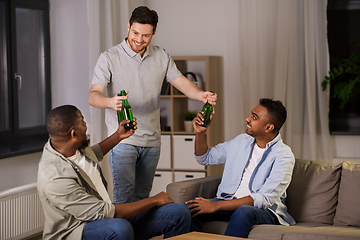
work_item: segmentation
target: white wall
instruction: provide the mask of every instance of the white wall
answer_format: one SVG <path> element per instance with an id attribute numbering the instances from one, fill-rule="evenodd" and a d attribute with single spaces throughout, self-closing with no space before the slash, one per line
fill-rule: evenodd
<path id="1" fill-rule="evenodd" d="M 90 109 L 87 100 L 87 96 L 89 89 L 89 40 L 89 32 L 87 22 L 87 15 L 86 0 L 50 0 L 50 12 L 51 56 L 52 100 L 52 106 L 55 107 L 66 104 L 70 104 L 74 105 L 80 109 L 85 117 L 85 121 L 90 122 Z"/>
<path id="2" fill-rule="evenodd" d="M 12 157 L 4 159 L 0 159 L 0 192 L 5 190 L 35 182 L 37 181 L 37 173 L 38 163 L 41 155 L 41 151 L 37 153 L 34 153 L 20 156 Z"/>
<path id="3" fill-rule="evenodd" d="M 360 136 L 355 135 L 351 136 L 348 136 L 338 135 L 336 136 L 332 136 L 333 142 L 332 149 L 333 147 L 333 160 L 334 162 L 338 162 L 349 159 L 349 160 L 360 163 Z"/>
<path id="4" fill-rule="evenodd" d="M 238 45 L 239 40 L 238 21 L 238 0 L 228 0 L 224 1 L 214 0 L 146 0 L 147 5 L 159 13 L 159 22 L 157 32 L 152 43 L 163 47 L 172 55 L 217 55 L 223 57 L 224 101 L 225 116 L 232 116 L 225 118 L 224 134 L 226 141 L 243 131 L 245 126 L 238 126 L 237 119 L 245 116 L 239 116 L 235 114 L 238 107 L 238 90 L 241 86 L 237 80 L 240 72 L 239 66 Z M 82 112 L 89 126 L 89 107 L 87 101 L 89 86 L 88 35 L 86 0 L 50 0 L 51 53 L 52 91 L 52 103 L 54 107 L 64 104 L 72 104 L 77 106 Z M 36 153 L 7 159 L 0 159 L 0 191 L 36 181 L 37 166 L 40 153 Z M 349 157 L 360 158 L 360 136 L 335 136 L 333 147 L 334 157 L 345 158 Z"/>

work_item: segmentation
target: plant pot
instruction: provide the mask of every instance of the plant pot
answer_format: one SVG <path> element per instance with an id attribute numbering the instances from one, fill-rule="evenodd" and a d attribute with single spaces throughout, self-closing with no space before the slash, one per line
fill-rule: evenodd
<path id="1" fill-rule="evenodd" d="M 192 121 L 184 121 L 184 125 L 186 133 L 187 132 L 193 132 L 194 131 Z"/>

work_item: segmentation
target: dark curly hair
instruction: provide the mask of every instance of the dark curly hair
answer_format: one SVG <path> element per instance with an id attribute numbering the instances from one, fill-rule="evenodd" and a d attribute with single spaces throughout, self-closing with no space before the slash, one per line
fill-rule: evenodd
<path id="1" fill-rule="evenodd" d="M 53 109 L 47 114 L 46 121 L 46 128 L 50 136 L 59 136 L 63 137 L 67 135 L 76 122 L 78 117 L 77 113 L 79 109 L 72 105 L 64 105 Z"/>
<path id="2" fill-rule="evenodd" d="M 267 110 L 270 114 L 271 122 L 274 126 L 274 130 L 277 131 L 279 131 L 283 125 L 286 120 L 287 116 L 287 111 L 282 102 L 278 100 L 276 101 L 272 99 L 266 98 L 262 98 L 259 100 L 259 104 L 267 109 Z"/>
<path id="3" fill-rule="evenodd" d="M 152 10 L 145 6 L 140 6 L 134 9 L 130 18 L 129 22 L 130 28 L 134 22 L 142 24 L 150 24 L 153 28 L 153 34 L 155 31 L 157 26 L 158 20 L 158 15 L 156 11 Z"/>

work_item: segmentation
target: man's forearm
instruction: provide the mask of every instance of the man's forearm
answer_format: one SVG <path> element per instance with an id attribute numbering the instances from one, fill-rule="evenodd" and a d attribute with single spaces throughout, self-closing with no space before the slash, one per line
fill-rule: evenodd
<path id="1" fill-rule="evenodd" d="M 118 132 L 115 132 L 115 133 L 105 139 L 99 143 L 100 148 L 101 148 L 103 155 L 105 155 L 114 147 L 122 140 L 120 137 Z"/>
<path id="2" fill-rule="evenodd" d="M 136 202 L 119 204 L 115 204 L 115 213 L 114 218 L 121 218 L 129 220 L 130 219 L 153 207 L 156 206 L 156 201 L 154 198 L 150 197 L 150 198 L 143 199 Z"/>
<path id="3" fill-rule="evenodd" d="M 187 88 L 190 89 L 184 93 L 186 96 L 192 99 L 202 101 L 202 95 L 204 91 L 201 89 L 195 84 L 191 82 L 191 87 Z"/>
<path id="4" fill-rule="evenodd" d="M 88 102 L 89 104 L 94 107 L 99 108 L 110 108 L 110 106 L 109 102 L 110 98 L 104 95 L 97 91 L 91 91 L 90 93 L 89 91 Z"/>
<path id="5" fill-rule="evenodd" d="M 170 82 L 173 86 L 183 93 L 188 97 L 192 99 L 202 101 L 202 93 L 205 92 L 194 83 L 190 81 L 182 75 L 176 79 Z"/>
<path id="6" fill-rule="evenodd" d="M 202 133 L 196 133 L 195 140 L 195 154 L 196 156 L 200 156 L 206 153 L 208 149 L 207 141 L 206 137 L 206 133 L 204 132 L 200 132 Z"/>
<path id="7" fill-rule="evenodd" d="M 247 196 L 242 198 L 230 200 L 218 201 L 214 202 L 214 203 L 216 206 L 217 211 L 234 211 L 240 207 L 241 206 L 246 205 L 253 206 L 254 204 L 253 198 L 251 196 Z"/>

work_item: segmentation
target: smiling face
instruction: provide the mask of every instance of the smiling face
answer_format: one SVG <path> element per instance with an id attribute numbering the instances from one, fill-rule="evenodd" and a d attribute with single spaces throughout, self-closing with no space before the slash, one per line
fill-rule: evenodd
<path id="1" fill-rule="evenodd" d="M 270 122 L 270 117 L 266 108 L 260 105 L 257 105 L 252 111 L 250 116 L 246 118 L 247 127 L 246 132 L 246 133 L 255 138 L 260 137 L 264 135 L 272 129 L 270 128 L 272 124 Z"/>
<path id="2" fill-rule="evenodd" d="M 154 35 L 156 31 L 154 33 L 153 31 L 153 27 L 149 24 L 142 24 L 135 22 L 130 26 L 130 24 L 128 24 L 128 30 L 127 43 L 128 45 L 134 52 L 142 54 L 145 52 L 146 48 L 150 43 L 153 35 Z"/>

